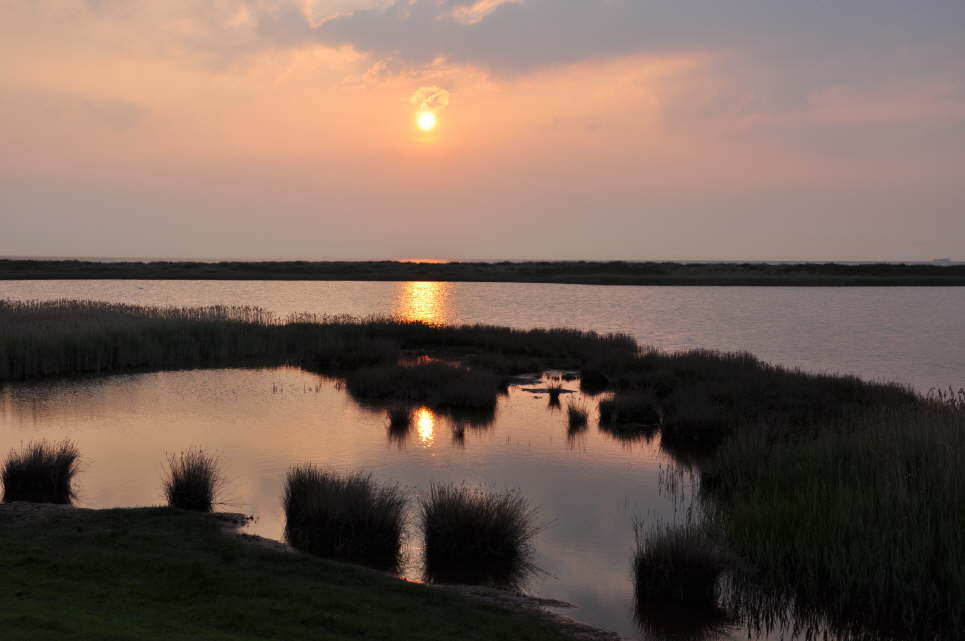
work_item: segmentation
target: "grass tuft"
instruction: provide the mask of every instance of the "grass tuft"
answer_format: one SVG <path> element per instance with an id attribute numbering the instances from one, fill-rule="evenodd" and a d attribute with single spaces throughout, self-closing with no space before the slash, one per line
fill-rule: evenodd
<path id="1" fill-rule="evenodd" d="M 3 498 L 4 502 L 23 501 L 64 504 L 69 504 L 75 496 L 73 485 L 73 478 L 77 471 L 79 452 L 75 445 L 68 439 L 60 442 L 52 443 L 45 441 L 27 443 L 19 451 L 12 449 L 2 467 Z"/>
<path id="2" fill-rule="evenodd" d="M 421 498 L 421 525 L 425 540 L 426 577 L 447 582 L 452 576 L 463 582 L 502 584 L 510 583 L 531 569 L 532 542 L 539 530 L 534 523 L 536 512 L 517 491 L 495 493 L 472 487 L 434 484 L 427 495 Z"/>
<path id="3" fill-rule="evenodd" d="M 379 486 L 367 475 L 359 473 L 343 475 L 323 470 L 311 464 L 291 468 L 288 473 L 283 501 L 286 516 L 285 537 L 293 547 L 320 556 L 356 562 L 386 569 L 396 569 L 400 562 L 406 500 L 398 485 Z"/>
<path id="4" fill-rule="evenodd" d="M 654 526 L 646 529 L 639 523 L 635 527 L 637 540 L 633 563 L 637 603 L 664 602 L 690 607 L 713 609 L 717 604 L 719 580 L 727 565 L 725 556 L 699 525 L 689 523 L 682 526 Z"/>
<path id="5" fill-rule="evenodd" d="M 211 512 L 225 481 L 220 471 L 219 460 L 200 449 L 184 451 L 177 455 L 169 455 L 168 459 L 169 469 L 163 484 L 169 507 L 200 512 Z"/>

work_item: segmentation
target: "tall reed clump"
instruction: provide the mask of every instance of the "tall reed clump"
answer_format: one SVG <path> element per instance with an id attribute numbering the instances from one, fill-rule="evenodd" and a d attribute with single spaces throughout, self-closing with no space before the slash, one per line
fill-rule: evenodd
<path id="1" fill-rule="evenodd" d="M 323 470 L 310 463 L 292 468 L 288 471 L 283 501 L 286 518 L 285 537 L 293 547 L 320 556 L 352 561 L 387 569 L 395 569 L 400 562 L 406 500 L 398 485 L 378 486 L 368 474 L 340 474 Z"/>
<path id="2" fill-rule="evenodd" d="M 690 523 L 680 526 L 654 526 L 647 528 L 638 523 L 635 527 L 636 533 L 636 549 L 633 561 L 636 596 L 638 603 L 665 602 L 694 608 L 715 609 L 717 604 L 720 578 L 727 566 L 726 556 L 699 525 Z"/>
<path id="3" fill-rule="evenodd" d="M 817 427 L 810 433 L 782 439 L 783 428 L 745 430 L 725 441 L 712 464 L 707 467 L 708 510 L 728 547 L 747 559 L 763 592 L 807 615 L 817 616 L 828 622 L 857 621 L 889 631 L 898 638 L 960 639 L 965 625 L 965 477 L 960 473 L 965 456 L 965 410 L 951 404 L 925 403 L 913 408 L 885 409 Z"/>
<path id="4" fill-rule="evenodd" d="M 536 512 L 518 492 L 510 491 L 495 493 L 472 487 L 434 484 L 427 495 L 421 498 L 421 525 L 425 540 L 426 575 L 434 579 L 456 576 L 463 580 L 479 582 L 509 583 L 529 569 L 533 540 L 539 530 L 535 524 Z"/>
<path id="5" fill-rule="evenodd" d="M 174 508 L 202 512 L 210 512 L 215 504 L 224 482 L 218 459 L 200 449 L 186 451 L 168 458 L 168 471 L 163 483 L 164 491 L 169 506 Z"/>
<path id="6" fill-rule="evenodd" d="M 68 504 L 74 499 L 73 478 L 77 471 L 79 451 L 72 442 L 65 440 L 60 442 L 50 443 L 44 441 L 28 443 L 19 450 L 11 450 L 2 467 L 3 498 L 4 502 L 23 501 L 62 504 Z"/>

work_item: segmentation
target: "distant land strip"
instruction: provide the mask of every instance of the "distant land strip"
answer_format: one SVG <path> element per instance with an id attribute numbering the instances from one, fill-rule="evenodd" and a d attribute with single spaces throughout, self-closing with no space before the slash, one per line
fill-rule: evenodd
<path id="1" fill-rule="evenodd" d="M 552 261 L 540 262 L 454 262 L 443 263 L 386 261 L 191 262 L 165 261 L 135 262 L 105 262 L 74 260 L 36 260 L 0 259 L 0 280 L 31 279 L 255 280 L 511 282 L 604 285 L 692 286 L 965 286 L 965 265 L 878 263 L 855 264 L 837 263 L 722 263 Z"/>

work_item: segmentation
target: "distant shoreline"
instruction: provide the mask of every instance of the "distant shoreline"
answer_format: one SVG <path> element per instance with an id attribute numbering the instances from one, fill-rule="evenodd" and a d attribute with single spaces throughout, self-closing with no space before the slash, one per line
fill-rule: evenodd
<path id="1" fill-rule="evenodd" d="M 582 284 L 591 285 L 710 286 L 965 286 L 965 264 L 837 263 L 769 263 L 593 262 L 589 261 L 529 262 L 457 262 L 441 263 L 386 261 L 197 262 L 188 261 L 104 262 L 75 260 L 0 259 L 0 280 L 116 279 L 121 280 L 263 280 L 294 281 L 426 281 Z"/>

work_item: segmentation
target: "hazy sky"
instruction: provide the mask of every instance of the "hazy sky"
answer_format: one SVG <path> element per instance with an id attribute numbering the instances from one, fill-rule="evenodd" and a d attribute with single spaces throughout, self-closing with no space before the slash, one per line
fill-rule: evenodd
<path id="1" fill-rule="evenodd" d="M 0 0 L 0 255 L 304 258 L 450 257 L 454 258 L 791 259 L 965 259 L 965 3 L 961 0 L 332 0 Z M 436 112 L 438 128 L 427 134 L 415 127 L 420 105 Z"/>

